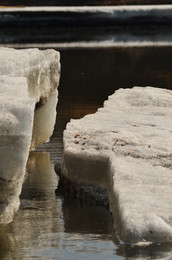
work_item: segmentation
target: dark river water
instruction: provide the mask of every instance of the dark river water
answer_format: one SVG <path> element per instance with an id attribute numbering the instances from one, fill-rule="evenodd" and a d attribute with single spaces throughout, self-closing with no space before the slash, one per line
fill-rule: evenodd
<path id="1" fill-rule="evenodd" d="M 102 206 L 97 205 L 94 200 L 78 198 L 74 191 L 64 187 L 64 185 L 59 183 L 59 178 L 54 169 L 55 165 L 60 167 L 63 146 L 62 139 L 62 134 L 67 122 L 72 118 L 80 118 L 87 114 L 96 112 L 97 109 L 103 105 L 104 100 L 118 88 L 130 88 L 134 86 L 152 86 L 172 89 L 172 47 L 151 47 L 139 48 L 135 47 L 125 48 L 116 47 L 112 48 L 104 48 L 60 49 L 61 57 L 62 71 L 59 89 L 59 100 L 57 108 L 57 119 L 53 136 L 49 142 L 39 147 L 36 151 L 31 153 L 28 162 L 27 168 L 28 176 L 23 186 L 21 197 L 21 206 L 15 217 L 13 222 L 0 230 L 0 259 L 6 260 L 13 259 L 63 259 L 68 260 L 73 259 L 126 259 L 131 260 L 135 259 L 139 260 L 156 259 L 172 259 L 172 244 L 158 244 L 146 246 L 131 246 L 119 243 L 118 239 L 115 235 L 115 230 L 110 212 Z"/>
<path id="2" fill-rule="evenodd" d="M 156 4 L 171 4 L 171 1 L 169 0 L 12 0 L 14 1 L 6 0 L 1 0 L 0 4 L 2 5 L 9 6 L 52 6 L 71 6 L 94 5 L 129 5 Z"/>

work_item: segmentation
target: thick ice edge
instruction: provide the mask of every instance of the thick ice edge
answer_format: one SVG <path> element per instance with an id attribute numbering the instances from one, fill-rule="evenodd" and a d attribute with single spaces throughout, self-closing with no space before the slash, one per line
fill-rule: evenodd
<path id="1" fill-rule="evenodd" d="M 139 87 L 135 87 L 132 89 L 120 89 L 104 103 L 104 108 L 98 110 L 97 114 L 85 116 L 82 120 L 71 120 L 64 133 L 64 148 L 62 172 L 68 178 L 74 182 L 81 183 L 90 183 L 107 188 L 110 202 L 110 206 L 120 239 L 127 243 L 137 243 L 145 241 L 154 242 L 172 242 L 172 151 L 172 91 L 168 90 L 148 87 L 143 88 Z"/>
<path id="2" fill-rule="evenodd" d="M 27 160 L 28 158 L 32 135 L 33 122 L 34 114 L 34 101 L 29 95 L 28 90 L 28 86 L 26 78 L 19 77 L 15 78 L 4 76 L 0 76 L 0 88 L 1 92 L 0 99 L 0 223 L 8 223 L 12 221 L 15 213 L 18 209 L 20 204 L 19 197 L 24 179 L 25 172 Z"/>
<path id="3" fill-rule="evenodd" d="M 9 181 L 14 180 L 24 174 L 27 160 L 29 152 L 29 148 L 31 143 L 33 123 L 34 113 L 34 108 L 35 104 L 33 99 L 29 97 L 28 91 L 28 87 L 26 78 L 19 77 L 17 78 L 13 78 L 5 76 L 0 76 L 0 88 L 1 92 L 0 99 L 0 177 Z"/>
<path id="4" fill-rule="evenodd" d="M 104 12 L 111 13 L 120 11 L 121 12 L 127 12 L 125 11 L 132 12 L 142 12 L 147 11 L 145 12 L 154 11 L 166 11 L 166 15 L 172 12 L 172 6 L 170 5 L 126 5 L 121 6 L 79 6 L 71 7 L 73 6 L 65 7 L 61 7 L 53 6 L 49 7 L 45 6 L 37 7 L 16 7 L 14 8 L 4 7 L 0 9 L 0 12 L 15 12 L 22 11 L 26 12 L 30 11 L 31 12 L 38 11 L 57 12 L 55 11 L 68 12 Z"/>
<path id="5" fill-rule="evenodd" d="M 34 149 L 38 145 L 46 141 L 52 134 L 54 127 L 56 115 L 57 91 L 60 75 L 59 53 L 53 50 L 41 51 L 37 49 L 16 50 L 7 48 L 0 48 L 0 89 L 1 93 L 0 98 L 0 224 L 10 223 L 13 219 L 14 213 L 18 210 L 20 202 L 19 197 L 26 172 L 26 165 L 30 149 Z"/>
<path id="6" fill-rule="evenodd" d="M 14 77 L 27 77 L 28 87 L 29 93 L 32 98 L 34 98 L 35 102 L 39 102 L 41 98 L 48 99 L 51 93 L 55 91 L 59 83 L 60 73 L 60 56 L 58 51 L 52 50 L 46 50 L 42 51 L 38 49 L 24 49 L 20 50 L 8 48 L 0 48 L 0 75 L 4 75 Z"/>
<path id="7" fill-rule="evenodd" d="M 60 74 L 60 56 L 59 52 L 50 49 L 42 51 L 36 48 L 32 49 L 22 49 L 20 50 L 8 48 L 0 48 L 0 75 L 6 75 L 11 77 L 26 77 L 28 86 L 28 92 L 31 98 L 33 98 L 35 103 L 34 105 L 39 102 L 39 108 L 35 110 L 35 116 L 33 129 L 33 135 L 31 147 L 33 149 L 38 145 L 44 142 L 49 139 L 52 134 L 54 127 L 56 115 L 57 94 L 58 96 L 57 88 L 59 84 Z M 16 95 L 20 95 L 18 88 L 14 88 L 13 92 L 14 96 Z M 39 125 L 38 122 L 38 115 L 39 113 Z M 49 124 L 47 124 L 47 119 L 48 121 Z M 23 102 L 22 106 L 25 104 Z M 45 106 L 46 102 L 48 104 Z M 51 101 L 54 100 L 54 103 Z M 15 78 L 13 79 L 15 82 Z"/>

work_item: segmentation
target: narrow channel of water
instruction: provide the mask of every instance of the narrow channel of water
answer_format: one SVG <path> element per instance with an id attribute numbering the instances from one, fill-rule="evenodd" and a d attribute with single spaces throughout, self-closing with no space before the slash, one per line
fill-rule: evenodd
<path id="1" fill-rule="evenodd" d="M 121 259 L 131 260 L 135 259 L 139 260 L 156 259 L 171 259 L 172 255 L 172 244 L 166 244 L 151 245 L 146 247 L 131 246 L 118 243 L 113 226 L 112 219 L 110 212 L 104 208 L 96 205 L 92 202 L 77 198 L 74 192 L 68 190 L 63 186 L 58 186 L 59 179 L 54 169 L 55 164 L 60 166 L 63 146 L 62 139 L 62 134 L 66 124 L 71 118 L 80 118 L 89 113 L 94 113 L 97 109 L 103 105 L 104 100 L 118 88 L 130 88 L 135 85 L 144 86 L 148 85 L 172 89 L 172 48 L 163 47 L 159 48 L 154 47 L 148 48 L 112 48 L 90 49 L 72 49 L 60 50 L 61 54 L 62 74 L 59 89 L 59 102 L 57 108 L 57 120 L 53 136 L 49 142 L 39 147 L 36 152 L 31 152 L 27 167 L 28 176 L 23 186 L 23 190 L 21 196 L 21 206 L 15 217 L 13 222 L 0 230 L 0 259 L 63 259 L 67 260 L 72 259 Z"/>

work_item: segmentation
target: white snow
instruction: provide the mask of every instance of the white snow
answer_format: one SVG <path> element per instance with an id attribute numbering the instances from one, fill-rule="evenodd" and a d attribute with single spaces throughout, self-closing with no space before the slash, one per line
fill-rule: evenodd
<path id="1" fill-rule="evenodd" d="M 135 87 L 132 89 L 120 89 L 106 101 L 103 108 L 98 110 L 97 114 L 85 116 L 82 120 L 71 120 L 64 133 L 64 147 L 63 164 L 62 171 L 65 176 L 75 182 L 90 183 L 101 186 L 106 187 L 108 191 L 110 203 L 110 207 L 113 214 L 114 221 L 120 239 L 128 243 L 136 243 L 144 241 L 153 242 L 163 242 L 172 241 L 172 149 L 171 145 L 172 141 L 172 91 L 168 90 L 148 87 L 143 88 L 139 87 Z"/>

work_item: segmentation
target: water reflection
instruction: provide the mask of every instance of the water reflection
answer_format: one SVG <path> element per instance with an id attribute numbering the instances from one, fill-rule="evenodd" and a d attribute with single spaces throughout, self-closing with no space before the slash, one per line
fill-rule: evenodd
<path id="1" fill-rule="evenodd" d="M 35 47 L 42 48 L 66 48 L 71 47 L 74 49 L 83 47 L 88 48 L 94 47 L 96 48 L 101 47 L 103 48 L 116 46 L 117 47 L 121 46 L 125 47 L 144 46 L 172 46 L 172 25 L 137 25 L 133 26 L 129 25 L 125 26 L 126 25 L 121 26 L 117 25 L 113 26 L 93 26 L 89 27 L 85 26 L 71 27 L 64 26 L 59 26 L 51 24 L 51 26 L 46 23 L 45 22 L 44 26 L 37 25 L 31 26 L 25 24 L 25 26 L 16 26 L 16 24 L 13 24 L 10 26 L 4 24 L 4 25 L 0 27 L 0 46 L 9 46 L 23 48 Z"/>
<path id="2" fill-rule="evenodd" d="M 56 249 L 60 248 L 63 234 L 63 225 L 61 203 L 60 199 L 56 198 L 55 194 L 55 190 L 58 183 L 58 179 L 53 166 L 51 162 L 49 153 L 39 152 L 34 152 L 30 154 L 27 166 L 28 176 L 24 184 L 23 189 L 21 196 L 21 208 L 17 213 L 15 217 L 13 222 L 9 226 L 10 231 L 18 242 L 19 246 L 19 254 L 22 259 L 32 259 L 37 256 L 41 260 L 44 255 L 46 250 L 53 250 L 54 246 Z"/>
<path id="3" fill-rule="evenodd" d="M 8 259 L 6 260 L 18 259 L 18 244 L 14 236 L 4 227 L 0 227 L 0 259 L 4 259 L 2 260 Z"/>
<path id="4" fill-rule="evenodd" d="M 24 179 L 24 175 L 19 177 L 15 180 L 7 180 L 0 178 L 0 225 L 9 223 L 13 220 L 15 212 L 18 210 L 20 203 L 19 197 L 21 192 L 22 186 Z"/>
<path id="5" fill-rule="evenodd" d="M 143 246 L 139 246 L 123 245 L 119 246 L 116 252 L 119 256 L 120 255 L 127 257 L 124 259 L 129 260 L 138 260 L 157 259 L 164 259 L 168 260 L 172 259 L 172 243 L 164 243 L 160 244 L 152 244 Z"/>

